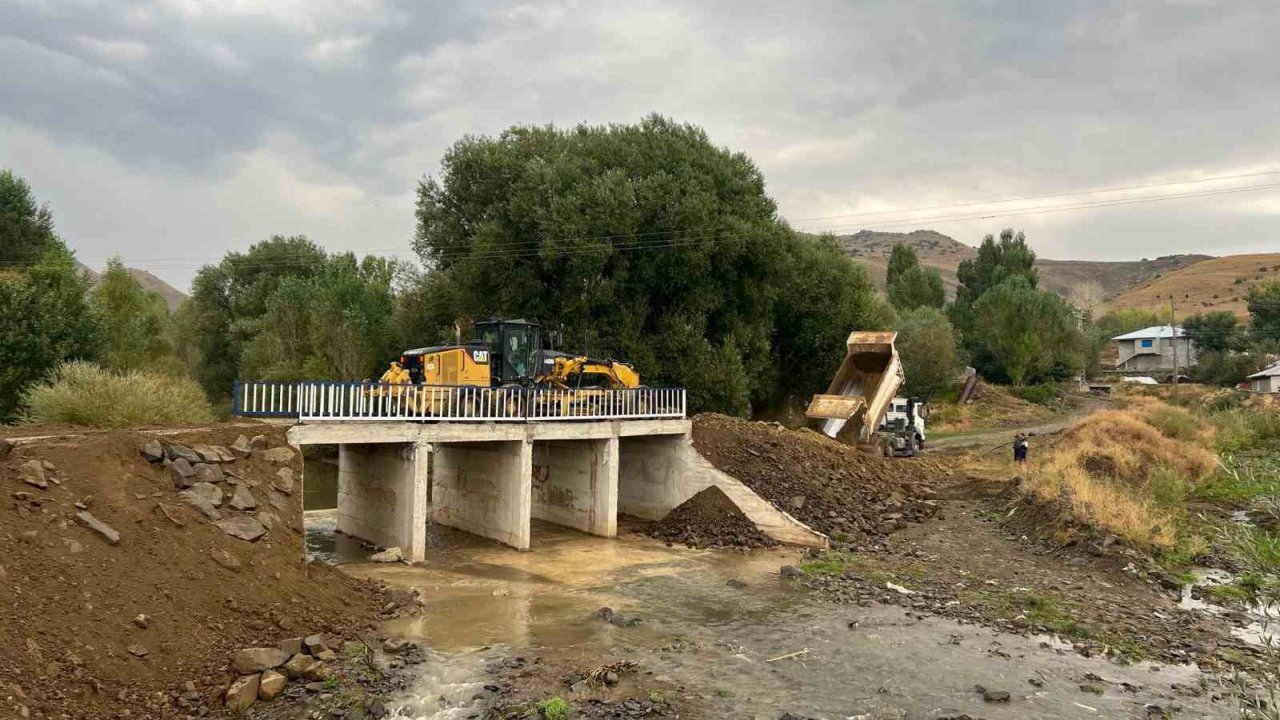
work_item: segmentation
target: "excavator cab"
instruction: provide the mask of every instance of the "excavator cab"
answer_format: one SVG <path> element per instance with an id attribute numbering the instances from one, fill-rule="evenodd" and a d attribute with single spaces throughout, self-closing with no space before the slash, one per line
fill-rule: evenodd
<path id="1" fill-rule="evenodd" d="M 492 386 L 530 385 L 541 372 L 542 348 L 541 325 L 522 319 L 512 320 L 493 320 L 474 323 L 476 338 L 489 351 L 490 380 Z"/>

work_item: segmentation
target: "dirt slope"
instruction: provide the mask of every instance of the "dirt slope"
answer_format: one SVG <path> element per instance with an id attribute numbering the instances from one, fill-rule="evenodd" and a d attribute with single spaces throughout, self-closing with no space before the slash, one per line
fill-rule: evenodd
<path id="1" fill-rule="evenodd" d="M 920 230 L 904 233 L 865 231 L 838 238 L 848 254 L 865 265 L 877 287 L 883 288 L 888 258 L 893 246 L 900 241 L 915 249 L 922 265 L 940 270 L 949 296 L 953 296 L 957 284 L 956 273 L 959 263 L 976 255 L 976 248 L 934 231 Z M 1087 282 L 1098 282 L 1103 286 L 1104 297 L 1114 297 L 1137 285 L 1145 283 L 1158 276 L 1191 266 L 1210 257 L 1205 255 L 1172 255 L 1149 260 L 1111 262 L 1037 259 L 1041 286 L 1067 297 L 1073 289 Z"/>
<path id="2" fill-rule="evenodd" d="M 854 544 L 891 533 L 911 521 L 921 521 L 937 512 L 930 483 L 949 473 L 940 462 L 924 459 L 889 459 L 863 452 L 808 430 L 791 431 L 775 423 L 756 422 L 714 414 L 700 414 L 693 419 L 693 442 L 698 451 L 720 470 L 736 478 L 770 502 L 815 529 L 830 536 L 836 544 L 847 542 Z"/>
<path id="3" fill-rule="evenodd" d="M 1130 289 L 1109 302 L 1110 309 L 1133 308 L 1167 310 L 1169 296 L 1175 297 L 1177 314 L 1181 317 L 1200 312 L 1227 310 L 1243 320 L 1248 317 L 1245 296 L 1251 286 L 1267 280 L 1280 280 L 1280 253 L 1229 256 L 1211 259 L 1148 281 Z"/>
<path id="4" fill-rule="evenodd" d="M 180 499 L 169 470 L 140 456 L 138 447 L 161 436 L 133 431 L 90 432 L 67 435 L 64 428 L 51 437 L 21 441 L 0 461 L 0 545 L 0 647 L 0 704 L 5 713 L 25 704 L 33 717 L 116 718 L 127 709 L 133 718 L 181 717 L 201 706 L 220 716 L 222 694 L 232 677 L 227 664 L 236 650 L 319 632 L 347 638 L 378 612 L 379 595 L 373 588 L 330 569 L 304 564 L 300 484 L 290 495 L 270 487 L 282 467 L 301 470 L 299 457 L 272 463 L 262 452 L 217 465 L 241 477 L 258 508 L 243 513 L 224 504 L 218 511 L 223 518 L 260 519 L 271 528 L 253 543 L 229 535 Z M 165 443 L 231 445 L 246 428 L 223 427 L 162 437 Z M 77 520 L 78 503 L 121 535 L 116 545 Z M 247 433 L 263 433 L 271 449 L 284 445 L 282 430 L 264 425 Z M 184 682 L 193 680 L 200 695 L 185 710 L 177 707 Z M 46 489 L 27 482 L 32 461 L 44 469 Z M 218 485 L 229 499 L 234 489 L 230 475 Z M 30 438 L 46 429 L 25 427 L 21 434 Z M 135 624 L 140 613 L 150 621 Z"/>

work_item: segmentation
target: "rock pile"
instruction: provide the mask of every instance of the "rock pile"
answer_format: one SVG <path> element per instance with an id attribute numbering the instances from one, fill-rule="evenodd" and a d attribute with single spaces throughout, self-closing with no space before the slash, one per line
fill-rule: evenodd
<path id="1" fill-rule="evenodd" d="M 292 460 L 295 451 L 286 446 L 268 449 L 266 436 L 258 435 L 250 439 L 241 434 L 230 447 L 206 444 L 184 444 L 151 439 L 139 446 L 139 454 L 149 462 L 166 468 L 176 490 L 178 499 L 197 510 L 209 521 L 230 536 L 252 543 L 265 536 L 277 519 L 269 510 L 258 510 L 258 503 L 252 490 L 259 483 L 245 478 L 231 466 L 239 458 L 247 458 L 257 451 L 267 462 L 286 463 Z M 294 485 L 292 468 L 284 466 L 270 484 L 270 489 L 283 495 L 292 495 Z M 283 510 L 288 501 L 273 495 L 270 499 L 273 506 Z M 174 522 L 178 522 L 164 505 L 160 504 L 162 512 Z"/>
<path id="2" fill-rule="evenodd" d="M 755 548 L 769 547 L 777 544 L 756 527 L 719 488 L 712 486 L 698 493 L 674 509 L 661 520 L 645 529 L 647 534 L 670 544 L 680 543 L 692 548 L 744 547 Z"/>
<path id="3" fill-rule="evenodd" d="M 324 635 L 316 635 L 284 639 L 275 647 L 254 647 L 242 649 L 234 656 L 231 666 L 238 676 L 225 692 L 224 702 L 229 711 L 240 713 L 246 712 L 256 701 L 270 701 L 281 695 L 291 680 L 315 684 L 314 691 L 323 689 L 325 681 L 333 677 L 333 671 L 328 664 L 337 659 L 337 653 L 330 648 Z"/>
<path id="4" fill-rule="evenodd" d="M 833 539 L 836 544 L 857 544 L 885 536 L 911 522 L 918 522 L 937 514 L 938 507 L 931 481 L 950 472 L 934 460 L 887 458 L 865 453 L 809 430 L 789 430 L 775 423 L 756 422 L 714 414 L 700 414 L 693 419 L 693 438 L 696 449 L 719 469 L 741 481 L 772 504 Z"/>

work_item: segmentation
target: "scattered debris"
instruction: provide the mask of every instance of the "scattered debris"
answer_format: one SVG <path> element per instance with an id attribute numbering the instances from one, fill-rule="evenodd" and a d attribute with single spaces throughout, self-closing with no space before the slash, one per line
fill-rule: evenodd
<path id="1" fill-rule="evenodd" d="M 400 562 L 404 560 L 403 553 L 400 547 L 392 547 L 371 555 L 369 559 L 373 562 L 384 563 Z"/>
<path id="2" fill-rule="evenodd" d="M 101 535 L 110 545 L 116 545 L 120 543 L 121 539 L 120 533 L 87 511 L 76 512 L 76 518 L 79 523 Z"/>

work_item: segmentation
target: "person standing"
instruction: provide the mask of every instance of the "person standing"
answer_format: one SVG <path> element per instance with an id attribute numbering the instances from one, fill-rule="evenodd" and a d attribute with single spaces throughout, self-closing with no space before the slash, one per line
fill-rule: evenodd
<path id="1" fill-rule="evenodd" d="M 1019 432 L 1015 436 L 1013 444 L 1013 453 L 1015 463 L 1022 464 L 1026 462 L 1029 445 L 1027 437 L 1024 433 Z"/>

